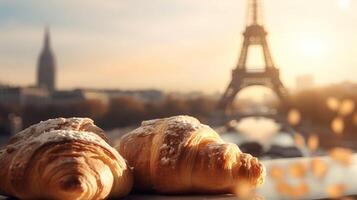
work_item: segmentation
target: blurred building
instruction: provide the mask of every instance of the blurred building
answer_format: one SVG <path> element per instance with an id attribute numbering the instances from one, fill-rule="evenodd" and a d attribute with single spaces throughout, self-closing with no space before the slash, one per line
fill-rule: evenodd
<path id="1" fill-rule="evenodd" d="M 19 116 L 18 116 L 13 113 L 11 114 L 9 114 L 8 119 L 9 117 L 10 131 L 11 135 L 14 135 L 21 131 L 23 128 L 23 119 Z"/>
<path id="2" fill-rule="evenodd" d="M 21 105 L 32 104 L 41 104 L 48 103 L 49 101 L 50 95 L 47 89 L 40 88 L 34 87 L 3 87 L 1 88 L 0 89 L 0 103 L 11 104 Z"/>
<path id="3" fill-rule="evenodd" d="M 338 83 L 330 84 L 328 87 L 332 89 L 339 89 L 343 91 L 346 95 L 356 95 L 357 93 L 357 83 L 350 81 L 345 81 Z"/>
<path id="4" fill-rule="evenodd" d="M 163 100 L 165 96 L 164 93 L 158 90 L 112 90 L 86 89 L 64 90 L 58 90 L 51 92 L 45 88 L 33 87 L 13 87 L 7 86 L 5 87 L 0 87 L 0 103 L 8 104 L 23 105 L 34 104 L 39 105 L 52 104 L 56 104 L 60 105 L 78 103 L 88 100 L 98 100 L 104 104 L 108 103 L 110 99 L 124 97 L 131 97 L 139 101 L 148 102 L 155 102 Z"/>
<path id="5" fill-rule="evenodd" d="M 55 91 L 52 95 L 51 102 L 55 104 L 66 104 L 75 103 L 86 100 L 98 100 L 105 104 L 109 102 L 111 99 L 125 97 L 130 97 L 135 99 L 139 101 L 147 102 L 151 102 L 160 101 L 164 99 L 164 95 L 161 91 L 155 90 L 118 90 L 96 89 L 77 89 L 73 90 L 61 90 Z"/>
<path id="6" fill-rule="evenodd" d="M 109 96 L 104 93 L 91 90 L 78 89 L 74 90 L 66 90 L 56 91 L 52 93 L 51 99 L 51 103 L 54 104 L 61 104 L 61 105 L 65 104 L 69 104 L 78 103 L 88 100 L 97 100 L 103 103 L 103 104 L 107 104 L 108 102 L 108 97 Z"/>
<path id="7" fill-rule="evenodd" d="M 106 93 L 110 99 L 114 98 L 123 97 L 131 97 L 136 99 L 140 101 L 147 102 L 152 102 L 159 101 L 163 100 L 165 96 L 163 92 L 158 90 L 150 89 L 146 90 L 99 90 L 102 92 Z"/>
<path id="8" fill-rule="evenodd" d="M 44 42 L 42 52 L 41 52 L 38 60 L 37 79 L 37 87 L 47 89 L 51 92 L 55 91 L 56 87 L 56 64 L 54 55 L 51 48 L 50 41 L 50 35 L 49 30 L 47 27 L 45 30 Z"/>
<path id="9" fill-rule="evenodd" d="M 299 91 L 307 90 L 313 88 L 315 85 L 315 83 L 313 75 L 309 74 L 304 74 L 306 75 L 301 75 L 296 78 L 296 90 Z"/>
<path id="10" fill-rule="evenodd" d="M 0 89 L 6 87 L 6 85 L 4 83 L 0 82 Z"/>
<path id="11" fill-rule="evenodd" d="M 98 100 L 105 104 L 109 102 L 111 99 L 125 97 L 130 97 L 135 99 L 139 101 L 147 102 L 151 102 L 160 101 L 164 99 L 164 95 L 161 91 L 155 90 L 119 90 L 97 89 L 76 89 L 74 90 L 60 90 L 53 92 L 51 102 L 55 104 L 66 104 L 75 103 L 86 100 Z"/>
<path id="12" fill-rule="evenodd" d="M 176 99 L 196 99 L 204 96 L 207 97 L 208 97 L 207 95 L 200 91 L 194 91 L 190 92 L 172 92 L 168 93 L 168 97 L 169 96 Z"/>

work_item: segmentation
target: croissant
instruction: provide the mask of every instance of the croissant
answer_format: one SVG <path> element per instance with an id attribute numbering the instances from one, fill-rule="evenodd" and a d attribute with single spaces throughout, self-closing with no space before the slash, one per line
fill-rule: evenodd
<path id="1" fill-rule="evenodd" d="M 200 123 L 197 119 L 187 116 L 177 116 L 175 117 L 160 119 L 142 122 L 141 127 L 127 134 L 122 137 L 117 148 L 123 157 L 128 160 L 130 166 L 134 167 L 134 190 L 141 192 L 154 192 L 168 194 L 204 193 L 211 194 L 236 193 L 240 183 L 248 184 L 253 189 L 264 182 L 265 170 L 262 164 L 255 158 L 248 154 L 242 153 L 236 144 L 225 143 L 216 132 L 209 127 Z"/>
<path id="2" fill-rule="evenodd" d="M 22 199 L 87 200 L 104 199 L 108 197 L 120 198 L 128 194 L 132 187 L 133 179 L 131 170 L 119 153 L 106 142 L 106 138 L 101 129 L 94 125 L 92 119 L 80 118 L 58 118 L 38 123 L 16 134 L 0 152 L 0 190 L 3 195 L 15 197 Z"/>

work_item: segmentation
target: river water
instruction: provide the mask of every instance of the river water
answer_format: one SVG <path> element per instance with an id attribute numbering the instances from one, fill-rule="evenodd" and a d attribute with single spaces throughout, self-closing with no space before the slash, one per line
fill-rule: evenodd
<path id="1" fill-rule="evenodd" d="M 259 142 L 263 144 L 267 144 L 273 139 L 279 136 L 279 132 L 281 125 L 275 122 L 274 120 L 262 117 L 250 117 L 242 119 L 238 122 L 233 121 L 231 126 L 234 126 L 236 131 L 229 131 L 220 133 L 225 140 L 231 142 L 237 142 L 237 140 L 242 139 L 249 141 L 255 141 Z"/>
<path id="2" fill-rule="evenodd" d="M 245 152 L 250 153 L 254 155 L 264 159 L 275 158 L 282 158 L 302 156 L 307 154 L 306 148 L 302 149 L 296 147 L 293 134 L 284 132 L 281 131 L 281 125 L 275 121 L 271 119 L 262 117 L 250 117 L 242 119 L 238 122 L 233 121 L 229 123 L 229 128 L 220 128 L 216 129 L 220 134 L 223 139 L 227 142 L 235 143 Z"/>

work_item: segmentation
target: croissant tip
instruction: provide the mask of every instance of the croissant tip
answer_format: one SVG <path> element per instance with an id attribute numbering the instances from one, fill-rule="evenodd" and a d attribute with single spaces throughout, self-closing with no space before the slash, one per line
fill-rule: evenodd
<path id="1" fill-rule="evenodd" d="M 66 191 L 84 191 L 82 183 L 83 184 L 79 176 L 72 175 L 67 177 L 62 181 L 61 182 L 61 186 L 60 184 L 61 189 L 62 189 Z"/>
<path id="2" fill-rule="evenodd" d="M 261 171 L 260 176 L 261 174 L 260 178 L 259 176 L 258 185 L 262 185 L 265 181 L 266 175 L 266 167 L 262 164 L 260 162 Z"/>

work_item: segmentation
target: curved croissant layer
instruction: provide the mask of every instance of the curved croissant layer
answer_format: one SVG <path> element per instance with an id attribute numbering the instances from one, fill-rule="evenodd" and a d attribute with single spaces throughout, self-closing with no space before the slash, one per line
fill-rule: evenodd
<path id="1" fill-rule="evenodd" d="M 119 155 L 117 151 L 108 144 L 102 130 L 93 124 L 92 120 L 84 118 L 58 118 L 39 123 L 30 127 L 15 135 L 9 142 L 5 148 L 0 151 L 0 189 L 3 194 L 16 197 L 22 199 L 54 199 L 59 200 L 100 199 L 104 199 L 108 197 L 122 197 L 129 193 L 133 183 L 131 171 L 126 164 L 126 161 Z"/>
<path id="2" fill-rule="evenodd" d="M 200 123 L 196 118 L 185 116 L 178 116 L 169 118 L 147 121 L 142 122 L 141 127 L 124 136 L 119 145 L 119 151 L 134 169 L 135 189 L 141 191 L 153 191 L 163 193 L 175 194 L 180 193 L 232 193 L 236 192 L 236 187 L 241 183 L 247 183 L 253 188 L 263 183 L 265 172 L 263 165 L 255 158 L 248 154 L 242 153 L 236 144 L 225 143 L 216 132 L 209 127 Z"/>

